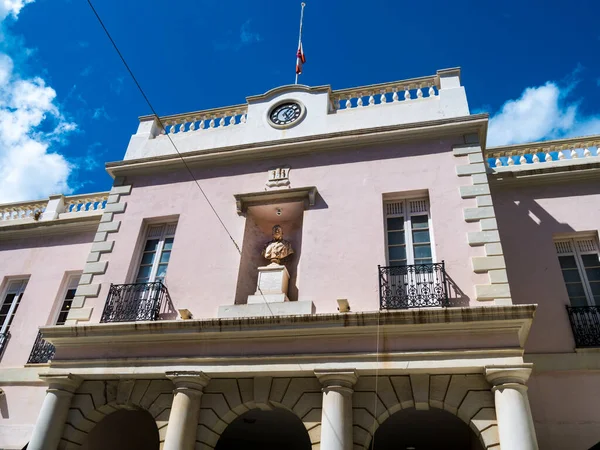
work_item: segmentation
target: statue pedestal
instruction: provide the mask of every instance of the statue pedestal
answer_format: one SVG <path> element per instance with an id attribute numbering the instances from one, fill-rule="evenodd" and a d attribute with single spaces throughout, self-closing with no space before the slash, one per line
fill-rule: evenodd
<path id="1" fill-rule="evenodd" d="M 273 263 L 269 265 L 258 268 L 258 286 L 255 295 L 249 295 L 247 304 L 271 303 L 284 302 L 289 302 L 287 295 L 288 285 L 290 276 L 285 266 Z"/>

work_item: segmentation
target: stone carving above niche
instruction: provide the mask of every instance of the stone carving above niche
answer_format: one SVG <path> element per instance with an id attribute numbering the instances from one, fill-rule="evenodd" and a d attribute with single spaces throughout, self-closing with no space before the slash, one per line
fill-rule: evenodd
<path id="1" fill-rule="evenodd" d="M 289 186 L 290 184 L 289 178 L 290 166 L 283 166 L 281 167 L 273 168 L 268 170 L 268 180 L 265 185 L 270 188 L 275 187 Z"/>

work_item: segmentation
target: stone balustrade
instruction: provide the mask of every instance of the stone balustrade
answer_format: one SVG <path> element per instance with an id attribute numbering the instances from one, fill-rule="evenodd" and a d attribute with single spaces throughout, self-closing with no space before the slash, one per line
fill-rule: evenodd
<path id="1" fill-rule="evenodd" d="M 64 204 L 64 213 L 71 213 L 89 211 L 96 211 L 104 209 L 108 198 L 109 192 L 99 192 L 101 193 L 84 194 L 65 197 Z"/>
<path id="2" fill-rule="evenodd" d="M 99 192 L 101 193 L 84 194 L 69 196 L 52 196 L 46 200 L 27 201 L 4 204 L 0 204 L 0 223 L 7 225 L 12 221 L 27 219 L 44 221 L 48 220 L 52 220 L 66 214 L 70 217 L 85 213 L 96 212 L 101 214 L 105 207 L 109 192 Z"/>
<path id="3" fill-rule="evenodd" d="M 438 95 L 440 87 L 439 77 L 436 75 L 407 80 L 373 85 L 333 91 L 331 95 L 332 106 L 336 110 L 341 110 L 405 101 L 417 100 Z"/>
<path id="4" fill-rule="evenodd" d="M 387 103 L 411 101 L 437 96 L 440 88 L 440 74 L 430 76 L 400 81 L 332 91 L 331 96 L 332 105 L 334 110 L 340 110 L 371 106 Z M 246 123 L 248 108 L 247 104 L 233 106 L 160 117 L 160 120 L 165 128 L 161 130 L 161 134 L 177 134 L 233 126 Z M 140 119 L 151 119 L 151 115 Z"/>
<path id="5" fill-rule="evenodd" d="M 30 218 L 34 218 L 38 212 L 40 215 L 45 209 L 47 201 L 43 200 L 37 201 L 28 201 L 5 204 L 0 205 L 0 221 L 6 221 Z"/>
<path id="6" fill-rule="evenodd" d="M 594 136 L 582 137 L 516 145 L 489 148 L 484 151 L 488 167 L 497 169 L 524 166 L 538 166 L 541 168 L 544 164 L 552 162 L 570 161 L 580 159 L 582 164 L 594 160 L 600 162 L 599 155 L 600 135 Z"/>
<path id="7" fill-rule="evenodd" d="M 164 127 L 160 134 L 171 134 L 195 131 L 200 131 L 205 129 L 222 128 L 228 126 L 234 126 L 246 123 L 247 109 L 247 105 L 235 105 L 237 106 L 226 107 L 162 117 L 160 119 Z"/>

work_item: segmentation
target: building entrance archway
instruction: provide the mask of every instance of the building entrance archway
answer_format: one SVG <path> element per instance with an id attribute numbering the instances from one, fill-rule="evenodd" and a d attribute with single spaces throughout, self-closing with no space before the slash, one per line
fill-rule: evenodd
<path id="1" fill-rule="evenodd" d="M 155 420 L 150 413 L 142 409 L 131 410 L 123 409 L 110 414 L 101 420 L 88 434 L 80 450 L 159 450 L 160 446 L 159 432 Z"/>
<path id="2" fill-rule="evenodd" d="M 417 410 L 412 408 L 399 411 L 388 418 L 376 431 L 370 445 L 369 450 L 442 450 L 449 449 L 472 450 L 483 450 L 479 437 L 461 419 L 446 411 L 434 408 L 427 410 Z"/>
<path id="3" fill-rule="evenodd" d="M 301 419 L 293 413 L 281 408 L 275 408 L 269 411 L 253 409 L 236 418 L 224 431 L 216 445 L 215 450 L 236 450 L 242 448 L 246 450 L 280 450 L 284 448 L 288 450 L 311 450 L 311 442 L 307 431 Z"/>

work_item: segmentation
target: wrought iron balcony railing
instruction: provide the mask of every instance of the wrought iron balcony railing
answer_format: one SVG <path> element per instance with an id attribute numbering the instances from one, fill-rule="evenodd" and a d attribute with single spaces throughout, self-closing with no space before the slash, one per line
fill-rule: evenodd
<path id="1" fill-rule="evenodd" d="M 576 344 L 576 347 L 580 348 L 585 347 L 600 347 L 600 306 L 587 306 L 575 307 L 567 306 L 567 310 L 572 329 Z"/>
<path id="2" fill-rule="evenodd" d="M 158 320 L 161 307 L 166 300 L 170 305 L 170 297 L 167 288 L 161 281 L 155 282 L 117 285 L 111 284 L 108 296 L 100 322 L 121 322 L 144 321 L 151 321 Z"/>
<path id="3" fill-rule="evenodd" d="M 444 262 L 439 263 L 396 266 L 378 266 L 379 278 L 380 309 L 400 309 L 443 306 L 448 306 L 448 289 Z"/>
<path id="4" fill-rule="evenodd" d="M 49 342 L 44 339 L 42 334 L 39 330 L 27 363 L 32 364 L 47 363 L 54 357 L 55 351 L 55 346 Z"/>

